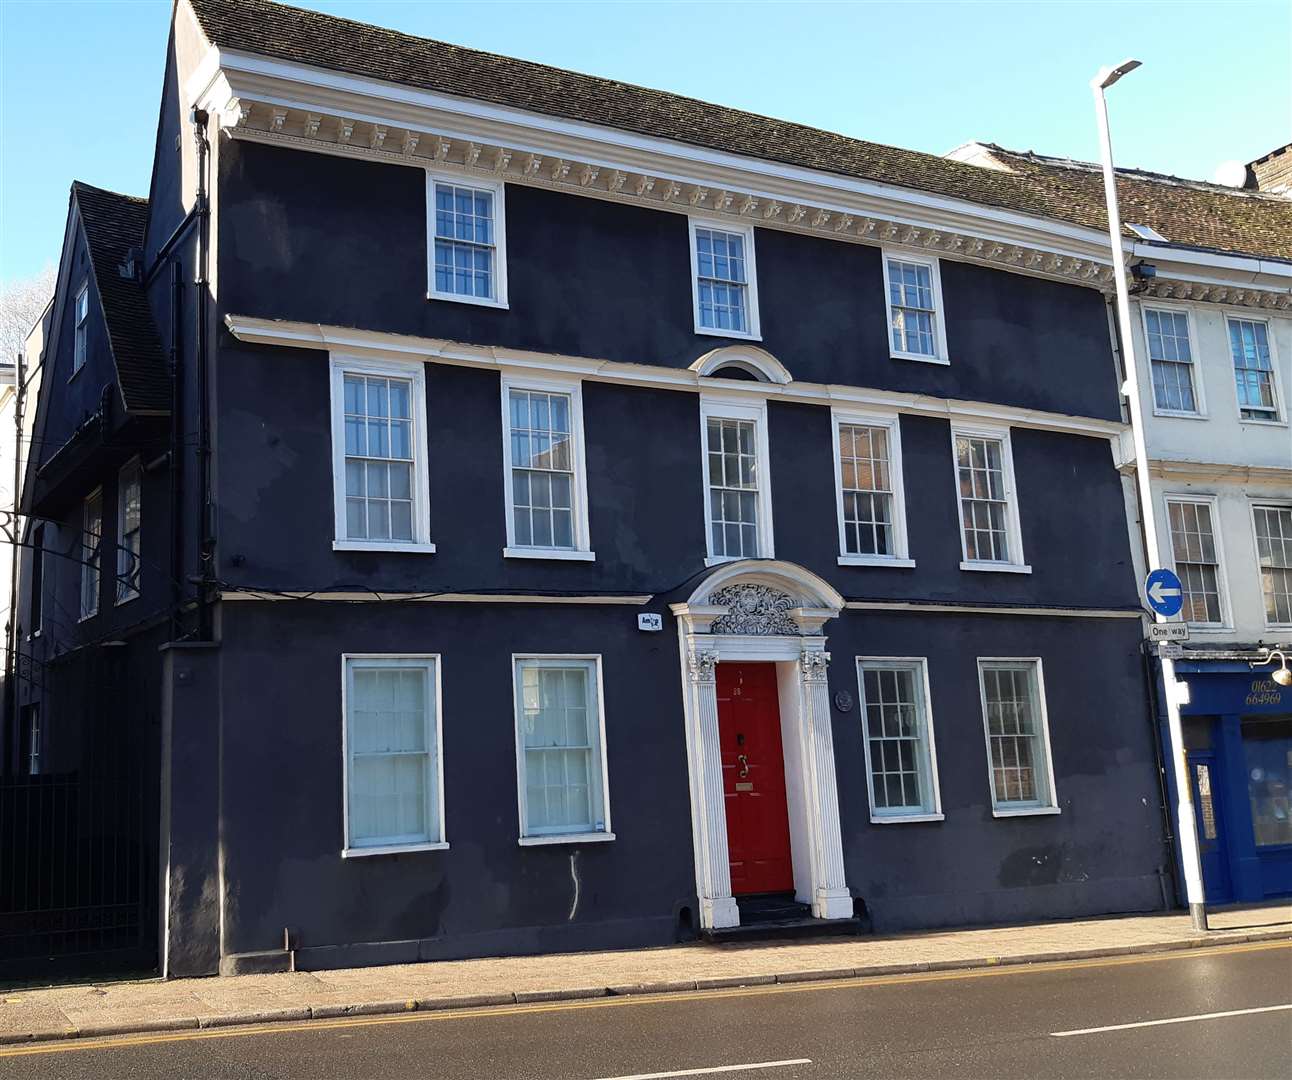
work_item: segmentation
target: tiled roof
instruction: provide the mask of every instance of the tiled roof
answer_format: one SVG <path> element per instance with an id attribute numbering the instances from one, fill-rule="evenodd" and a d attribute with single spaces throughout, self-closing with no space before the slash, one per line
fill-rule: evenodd
<path id="1" fill-rule="evenodd" d="M 1257 192 L 1137 170 L 1118 170 L 1118 193 L 1122 222 L 1150 227 L 1171 244 L 1292 261 L 1292 199 Z M 1102 173 L 1099 165 L 1027 152 L 1013 151 L 991 144 L 982 144 L 993 159 L 1027 181 L 1056 206 L 1089 207 L 1088 221 L 1106 229 Z"/>
<path id="2" fill-rule="evenodd" d="M 167 412 L 171 404 L 171 388 L 161 342 L 144 289 L 136 280 L 123 278 L 118 270 L 131 247 L 142 249 L 148 213 L 148 200 L 108 191 L 78 181 L 73 183 L 73 195 L 86 237 L 122 395 L 128 411 Z"/>
<path id="3" fill-rule="evenodd" d="M 1099 179 L 1040 167 L 1011 172 L 984 168 L 923 153 L 881 145 L 664 92 L 453 45 L 262 0 L 189 0 L 207 39 L 220 47 L 671 140 L 699 147 L 820 170 L 1101 229 L 1107 225 Z M 1177 186 L 1128 176 L 1122 182 L 1127 220 L 1148 216 L 1146 202 L 1156 208 L 1162 231 L 1172 242 L 1292 260 L 1292 206 L 1263 198 Z"/>

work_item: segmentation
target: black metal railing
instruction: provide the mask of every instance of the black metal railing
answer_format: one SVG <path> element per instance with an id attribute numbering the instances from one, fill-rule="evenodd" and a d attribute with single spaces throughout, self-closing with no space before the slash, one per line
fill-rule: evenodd
<path id="1" fill-rule="evenodd" d="M 115 967 L 123 970 L 151 967 L 156 945 L 153 855 L 145 812 L 146 788 L 135 768 L 118 768 L 101 775 L 69 774 L 0 777 L 0 978 L 37 977 L 47 971 L 99 970 Z"/>

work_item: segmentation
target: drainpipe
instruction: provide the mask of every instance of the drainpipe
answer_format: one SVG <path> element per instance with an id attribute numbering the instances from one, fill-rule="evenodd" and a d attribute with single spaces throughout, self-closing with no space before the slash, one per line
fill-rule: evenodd
<path id="1" fill-rule="evenodd" d="M 190 117 L 194 126 L 197 155 L 197 195 L 195 205 L 199 227 L 195 279 L 196 333 L 195 337 L 196 379 L 198 394 L 198 448 L 199 515 L 198 526 L 200 564 L 198 578 L 198 640 L 212 641 L 212 615 L 209 598 L 209 585 L 213 577 L 214 541 L 212 519 L 209 361 L 208 356 L 209 314 L 209 240 L 210 218 L 207 175 L 209 158 L 208 115 L 205 110 L 193 109 Z"/>
<path id="2" fill-rule="evenodd" d="M 172 382 L 170 460 L 170 518 L 172 541 L 170 560 L 170 571 L 172 594 L 172 608 L 170 620 L 170 635 L 172 640 L 177 640 L 180 634 L 181 616 L 184 588 L 181 578 L 183 571 L 183 508 L 182 504 L 183 430 L 182 368 L 180 362 L 180 344 L 183 288 L 181 266 L 178 260 L 172 260 L 170 291 L 170 336 L 169 363 Z"/>
<path id="3" fill-rule="evenodd" d="M 22 536 L 18 517 L 21 476 L 23 420 L 26 393 L 25 382 L 25 349 L 19 349 L 16 358 L 15 381 L 15 435 L 11 519 L 12 538 L 10 567 L 9 616 L 6 628 L 6 655 L 5 662 L 6 684 L 4 705 L 9 722 L 6 730 L 17 733 L 19 729 L 17 720 L 16 651 L 17 644 L 16 621 L 19 599 L 17 593 L 19 558 Z M 0 748 L 0 772 L 6 772 L 11 748 L 7 739 Z"/>

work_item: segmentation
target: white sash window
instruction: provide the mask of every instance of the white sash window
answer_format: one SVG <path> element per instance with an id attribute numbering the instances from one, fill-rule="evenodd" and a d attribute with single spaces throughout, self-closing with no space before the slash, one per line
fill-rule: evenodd
<path id="1" fill-rule="evenodd" d="M 572 656 L 519 656 L 514 658 L 514 680 L 521 845 L 611 838 L 607 792 L 607 776 L 599 658 Z"/>
<path id="2" fill-rule="evenodd" d="M 374 656 L 348 655 L 343 658 L 344 667 L 346 808 L 344 855 L 374 854 L 399 850 L 444 847 L 439 678 L 438 656 Z"/>

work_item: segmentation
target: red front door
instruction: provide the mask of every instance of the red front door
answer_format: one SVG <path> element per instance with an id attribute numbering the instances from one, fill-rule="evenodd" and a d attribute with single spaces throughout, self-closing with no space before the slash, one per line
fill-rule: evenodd
<path id="1" fill-rule="evenodd" d="M 790 891 L 794 888 L 775 664 L 769 663 L 722 663 L 717 666 L 717 695 L 732 895 Z"/>

